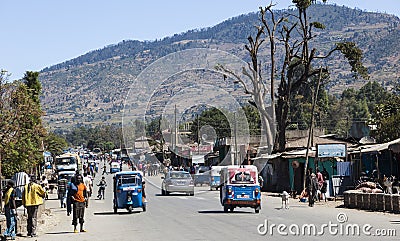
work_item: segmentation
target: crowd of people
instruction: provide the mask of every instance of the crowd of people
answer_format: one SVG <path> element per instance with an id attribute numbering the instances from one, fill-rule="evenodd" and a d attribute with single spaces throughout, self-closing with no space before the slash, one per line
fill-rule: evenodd
<path id="1" fill-rule="evenodd" d="M 38 181 L 35 175 L 29 175 L 29 183 L 16 189 L 14 180 L 8 180 L 6 188 L 3 190 L 4 204 L 4 211 L 6 218 L 7 227 L 3 233 L 3 237 L 14 240 L 16 236 L 17 208 L 16 201 L 20 196 L 22 200 L 22 205 L 27 209 L 27 237 L 37 237 L 37 223 L 39 206 L 43 204 L 44 200 L 48 198 L 49 182 L 44 174 Z M 58 177 L 57 186 L 57 192 L 61 208 L 66 208 L 66 213 L 69 217 L 72 213 L 72 224 L 74 228 L 74 232 L 86 232 L 83 225 L 85 221 L 84 219 L 85 209 L 89 204 L 89 198 L 92 194 L 93 190 L 93 179 L 98 169 L 95 165 L 88 165 L 84 166 L 83 175 L 78 172 L 71 176 L 66 175 Z M 103 188 L 103 194 L 106 185 L 104 176 L 100 182 Z M 17 196 L 17 191 L 20 192 Z"/>
<path id="2" fill-rule="evenodd" d="M 130 163 L 132 170 L 135 170 L 142 171 L 144 176 L 154 176 L 158 175 L 161 171 L 161 166 L 157 163 L 144 162 L 140 162 L 136 165 Z"/>
<path id="3" fill-rule="evenodd" d="M 329 175 L 325 168 L 324 168 L 322 172 L 320 172 L 319 168 L 316 168 L 316 172 L 314 173 L 312 168 L 307 169 L 306 179 L 306 183 L 305 188 L 302 192 L 300 196 L 300 200 L 304 200 L 304 199 L 308 198 L 308 202 L 310 207 L 314 206 L 315 201 L 326 200 L 327 184 L 328 186 Z"/>

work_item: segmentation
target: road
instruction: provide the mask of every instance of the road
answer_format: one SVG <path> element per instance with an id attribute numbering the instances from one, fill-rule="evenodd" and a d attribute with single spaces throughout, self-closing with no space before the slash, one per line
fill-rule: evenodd
<path id="1" fill-rule="evenodd" d="M 51 208 L 52 216 L 48 222 L 46 228 L 42 228 L 36 240 L 45 241 L 61 240 L 65 241 L 122 240 L 273 240 L 291 240 L 295 238 L 301 240 L 340 240 L 344 238 L 352 240 L 377 240 L 376 236 L 368 236 L 363 233 L 359 236 L 347 235 L 343 230 L 343 235 L 334 234 L 335 228 L 329 230 L 329 223 L 344 227 L 348 224 L 361 226 L 370 225 L 372 234 L 377 228 L 385 231 L 392 228 L 396 231 L 397 237 L 379 237 L 379 240 L 398 240 L 400 235 L 400 215 L 393 214 L 336 208 L 332 205 L 318 202 L 312 209 L 305 204 L 291 198 L 290 209 L 281 209 L 281 201 L 279 197 L 274 197 L 263 193 L 262 208 L 259 214 L 255 214 L 253 209 L 247 208 L 238 208 L 232 213 L 224 213 L 219 201 L 219 191 L 209 191 L 207 187 L 196 187 L 195 196 L 176 195 L 166 196 L 161 196 L 159 187 L 161 183 L 160 176 L 147 177 L 146 193 L 148 198 L 147 212 L 141 212 L 141 208 L 130 214 L 125 210 L 119 210 L 118 214 L 113 214 L 112 203 L 112 175 L 108 174 L 106 178 L 108 184 L 105 200 L 95 200 L 94 194 L 91 199 L 89 208 L 86 210 L 85 227 L 89 232 L 74 234 L 71 222 L 72 217 L 67 217 L 64 209 L 60 209 L 58 200 L 46 200 L 46 208 Z M 327 224 L 320 236 L 316 235 L 301 234 L 301 230 L 305 224 L 314 224 L 319 232 L 323 224 Z M 296 231 L 296 227 L 300 228 L 300 235 L 295 236 L 291 233 Z M 265 226 L 269 226 L 267 234 L 262 235 Z M 348 219 L 340 223 L 345 214 Z M 281 226 L 282 235 L 278 231 L 277 226 Z M 95 183 L 99 181 L 100 175 L 97 175 Z M 17 238 L 24 241 L 24 236 Z"/>

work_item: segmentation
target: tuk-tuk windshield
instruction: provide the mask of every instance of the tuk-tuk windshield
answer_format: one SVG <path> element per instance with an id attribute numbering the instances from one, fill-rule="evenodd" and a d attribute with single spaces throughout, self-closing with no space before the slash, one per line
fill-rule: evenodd
<path id="1" fill-rule="evenodd" d="M 256 182 L 255 178 L 253 177 L 249 171 L 237 171 L 232 176 L 231 175 L 230 182 L 234 184 L 236 183 L 245 184 L 255 184 Z"/>
<path id="2" fill-rule="evenodd" d="M 141 178 L 139 176 L 135 175 L 123 175 L 125 176 L 120 176 L 118 180 L 118 185 L 130 184 L 131 185 L 136 185 L 140 184 Z"/>

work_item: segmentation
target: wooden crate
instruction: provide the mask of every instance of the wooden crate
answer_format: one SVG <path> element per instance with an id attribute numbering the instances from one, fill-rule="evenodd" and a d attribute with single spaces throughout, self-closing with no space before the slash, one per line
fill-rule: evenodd
<path id="1" fill-rule="evenodd" d="M 399 212 L 400 214 L 400 195 L 398 194 L 393 194 L 392 197 L 392 210 L 393 212 L 398 214 Z"/>
<path id="2" fill-rule="evenodd" d="M 384 198 L 385 211 L 390 212 L 392 212 L 393 209 L 392 204 L 392 194 L 386 194 L 385 193 Z"/>
<path id="3" fill-rule="evenodd" d="M 361 209 L 362 207 L 363 199 L 363 195 L 364 197 L 363 193 L 359 192 L 361 193 L 357 193 L 355 194 L 356 196 L 356 208 Z"/>
<path id="4" fill-rule="evenodd" d="M 371 194 L 369 193 L 363 193 L 362 196 L 363 194 L 362 206 L 361 204 L 361 209 L 366 210 L 370 210 L 371 206 L 371 204 L 370 200 Z"/>
<path id="5" fill-rule="evenodd" d="M 345 208 L 349 208 L 350 196 L 350 191 L 346 191 L 343 193 L 344 199 L 344 206 Z"/>
<path id="6" fill-rule="evenodd" d="M 385 209 L 385 200 L 384 198 L 385 194 L 383 193 L 378 193 L 376 194 L 377 196 L 377 211 L 384 211 Z"/>
<path id="7" fill-rule="evenodd" d="M 355 208 L 357 207 L 356 200 L 357 202 L 356 197 L 356 192 L 352 191 L 348 194 L 350 195 L 349 200 L 349 208 Z"/>
<path id="8" fill-rule="evenodd" d="M 370 210 L 374 211 L 378 210 L 377 195 L 376 193 L 371 193 L 370 196 Z"/>

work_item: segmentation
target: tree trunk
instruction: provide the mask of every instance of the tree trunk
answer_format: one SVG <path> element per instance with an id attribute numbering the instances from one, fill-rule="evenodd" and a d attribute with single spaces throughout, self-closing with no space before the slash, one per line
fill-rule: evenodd
<path id="1" fill-rule="evenodd" d="M 273 136 L 274 136 L 273 133 L 272 128 L 274 128 L 274 127 L 270 125 L 275 123 L 270 123 L 266 115 L 260 115 L 261 123 L 261 135 L 260 146 L 268 147 L 266 149 L 261 151 L 259 154 L 270 154 L 272 153 L 274 141 Z"/>
<path id="2" fill-rule="evenodd" d="M 273 153 L 281 152 L 285 151 L 286 141 L 286 122 L 288 114 L 288 106 L 289 108 L 287 101 L 286 101 L 281 98 L 279 98 L 277 102 L 277 108 L 275 108 L 276 113 L 277 129 L 276 136 L 274 144 Z"/>

